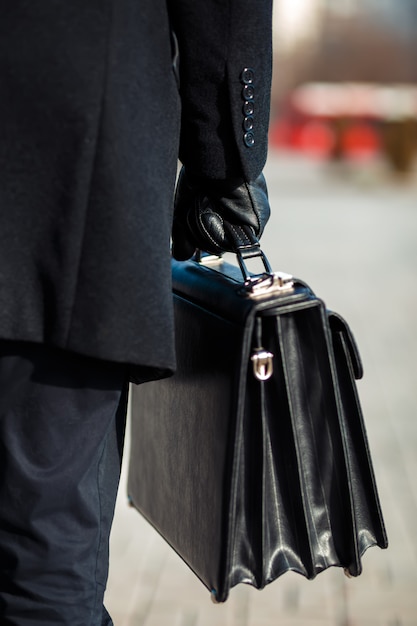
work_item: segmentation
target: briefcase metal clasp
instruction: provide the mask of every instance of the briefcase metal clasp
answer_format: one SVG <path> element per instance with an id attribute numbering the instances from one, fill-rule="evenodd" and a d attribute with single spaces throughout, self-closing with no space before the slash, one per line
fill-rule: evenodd
<path id="1" fill-rule="evenodd" d="M 237 254 L 237 258 L 244 280 L 244 286 L 246 295 L 252 298 L 257 298 L 262 296 L 289 290 L 293 289 L 294 284 L 294 280 L 292 275 L 282 272 L 273 272 L 266 256 L 262 250 L 258 247 L 253 247 L 245 251 L 239 250 Z M 245 260 L 257 258 L 262 261 L 265 271 L 260 274 L 250 274 L 246 267 Z"/>
<path id="2" fill-rule="evenodd" d="M 292 275 L 282 272 L 275 272 L 271 274 L 265 274 L 258 276 L 248 278 L 245 282 L 245 289 L 248 296 L 254 298 L 260 297 L 266 295 L 292 290 L 294 285 L 294 280 Z"/>
<path id="3" fill-rule="evenodd" d="M 253 369 L 254 375 L 258 380 L 265 381 L 271 377 L 273 373 L 273 354 L 263 348 L 257 348 L 251 356 L 251 360 L 253 364 Z"/>
<path id="4" fill-rule="evenodd" d="M 266 256 L 259 246 L 253 246 L 245 250 L 241 249 L 235 252 L 244 282 L 241 294 L 251 298 L 257 298 L 291 290 L 294 286 L 294 280 L 292 275 L 282 272 L 273 272 Z M 202 265 L 209 266 L 220 266 L 223 262 L 223 257 L 197 250 L 193 260 Z M 245 261 L 249 259 L 260 259 L 264 267 L 264 272 L 256 274 L 249 273 Z"/>

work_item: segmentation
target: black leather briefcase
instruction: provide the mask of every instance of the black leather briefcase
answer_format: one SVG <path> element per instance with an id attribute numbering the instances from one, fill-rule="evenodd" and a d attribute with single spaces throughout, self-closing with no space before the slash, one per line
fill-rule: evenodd
<path id="1" fill-rule="evenodd" d="M 266 272 L 243 279 L 239 269 L 224 262 L 212 267 L 194 261 L 172 262 L 178 371 L 172 378 L 132 388 L 132 445 L 128 489 L 133 504 L 178 553 L 212 593 L 214 601 L 226 601 L 230 588 L 243 581 L 260 589 L 290 569 L 311 579 L 330 566 L 341 566 L 348 575 L 357 576 L 361 571 L 361 556 L 371 545 L 388 546 L 362 416 L 354 380 L 362 376 L 362 366 L 353 336 L 346 322 L 338 314 L 328 311 L 307 285 L 286 275 Z"/>

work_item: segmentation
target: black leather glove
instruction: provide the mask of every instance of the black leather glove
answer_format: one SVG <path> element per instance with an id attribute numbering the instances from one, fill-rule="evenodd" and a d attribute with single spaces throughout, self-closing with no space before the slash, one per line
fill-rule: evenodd
<path id="1" fill-rule="evenodd" d="M 247 238 L 249 244 L 261 236 L 270 214 L 266 183 L 262 173 L 254 182 L 246 182 L 235 185 L 231 183 L 203 183 L 189 177 L 182 167 L 176 188 L 172 237 L 172 255 L 179 261 L 189 259 L 197 249 L 218 255 L 227 252 L 235 252 L 239 244 Z"/>

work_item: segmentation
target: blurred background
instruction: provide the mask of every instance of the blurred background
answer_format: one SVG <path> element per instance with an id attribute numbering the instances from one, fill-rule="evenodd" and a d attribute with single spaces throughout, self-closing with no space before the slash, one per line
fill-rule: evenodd
<path id="1" fill-rule="evenodd" d="M 407 175 L 413 167 L 417 149 L 417 3 L 413 0 L 291 0 L 275 0 L 275 62 L 270 139 L 272 147 L 293 149 L 310 155 L 335 160 L 368 160 L 382 154 L 394 171 Z"/>
<path id="2" fill-rule="evenodd" d="M 208 592 L 151 527 L 126 502 L 126 463 L 123 470 L 111 543 L 111 569 L 105 601 L 116 626 L 344 626 L 417 626 L 417 239 L 417 0 L 274 0 L 274 72 L 269 157 L 265 170 L 273 213 L 261 242 L 274 269 L 286 271 L 304 279 L 329 307 L 345 317 L 357 339 L 366 374 L 358 384 L 390 546 L 386 552 L 373 547 L 363 556 L 363 575 L 349 581 L 339 569 L 325 571 L 312 582 L 289 572 L 260 592 L 244 585 L 236 586 L 225 605 L 212 605 Z"/>

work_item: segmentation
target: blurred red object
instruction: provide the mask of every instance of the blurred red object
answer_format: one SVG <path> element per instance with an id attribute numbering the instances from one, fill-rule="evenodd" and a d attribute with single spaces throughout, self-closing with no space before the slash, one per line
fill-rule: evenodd
<path id="1" fill-rule="evenodd" d="M 382 150 L 382 143 L 377 131 L 368 124 L 359 122 L 352 124 L 345 129 L 342 139 L 342 146 L 343 152 L 348 158 L 357 159 L 366 159 L 374 156 Z"/>
<path id="2" fill-rule="evenodd" d="M 329 126 L 325 122 L 317 121 L 310 121 L 303 125 L 299 130 L 298 142 L 300 150 L 308 154 L 317 158 L 327 158 L 330 154 L 334 145 L 335 140 L 334 133 Z"/>
<path id="3" fill-rule="evenodd" d="M 290 121 L 286 120 L 278 120 L 272 124 L 269 133 L 269 143 L 272 148 L 290 149 L 304 152 L 312 156 L 319 158 L 327 158 L 330 154 L 334 144 L 334 133 L 327 123 L 317 120 Z"/>

